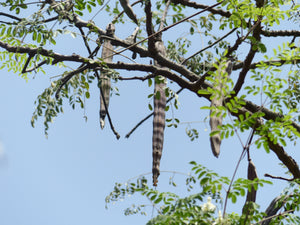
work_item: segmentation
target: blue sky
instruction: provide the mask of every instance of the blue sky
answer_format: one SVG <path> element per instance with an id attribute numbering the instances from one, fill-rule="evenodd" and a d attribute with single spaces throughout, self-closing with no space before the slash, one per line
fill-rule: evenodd
<path id="1" fill-rule="evenodd" d="M 87 123 L 83 118 L 84 113 L 79 107 L 74 111 L 66 104 L 64 108 L 65 112 L 58 117 L 50 127 L 48 140 L 44 137 L 42 119 L 40 118 L 35 129 L 30 126 L 30 119 L 35 108 L 34 100 L 50 83 L 50 77 L 59 73 L 56 68 L 47 68 L 47 75 L 41 74 L 31 75 L 28 82 L 14 74 L 1 69 L 0 93 L 2 106 L 0 113 L 0 206 L 1 224 L 6 225 L 50 225 L 143 224 L 151 218 L 151 207 L 148 212 L 150 216 L 123 216 L 123 209 L 137 202 L 144 202 L 148 204 L 147 200 L 141 197 L 132 197 L 114 205 L 109 205 L 109 210 L 105 209 L 105 198 L 112 190 L 115 182 L 125 182 L 130 178 L 145 173 L 151 172 L 152 162 L 151 144 L 152 136 L 152 118 L 136 130 L 128 140 L 124 138 L 126 133 L 149 112 L 147 95 L 151 93 L 153 89 L 148 87 L 146 82 L 121 82 L 117 84 L 120 91 L 120 96 L 113 96 L 110 105 L 110 112 L 115 127 L 121 135 L 121 140 L 116 140 L 107 123 L 105 129 L 101 130 L 99 124 L 99 93 L 95 83 L 91 86 L 91 99 L 87 101 L 86 114 L 88 118 Z M 225 176 L 231 176 L 242 148 L 237 137 L 223 142 L 219 159 L 214 158 L 211 152 L 208 137 L 208 123 L 192 123 L 192 127 L 199 129 L 200 138 L 191 142 L 185 133 L 186 124 L 181 124 L 178 129 L 166 128 L 164 149 L 161 164 L 161 170 L 176 171 L 187 173 L 190 169 L 188 162 L 193 160 Z M 208 103 L 185 91 L 180 96 L 180 109 L 175 111 L 175 115 L 183 122 L 192 121 L 202 121 L 209 114 L 199 108 Z M 282 170 L 275 156 L 271 153 L 267 155 L 262 149 L 258 150 L 253 148 L 252 158 L 257 167 L 258 173 L 262 179 L 264 173 L 270 173 L 274 175 L 283 175 Z M 259 203 L 264 209 L 269 201 L 278 194 L 285 185 L 283 181 L 277 181 L 278 189 L 270 186 L 258 194 Z M 78 48 L 84 48 L 68 41 L 58 43 L 57 49 L 64 47 L 66 52 L 70 53 L 83 51 Z M 157 189 L 162 191 L 169 190 L 168 181 L 172 173 L 162 173 L 159 179 L 159 185 Z M 177 174 L 174 181 L 178 180 L 180 187 L 176 189 L 179 194 L 185 194 L 183 177 Z M 238 175 L 246 178 L 246 157 L 242 162 Z M 238 212 L 244 199 L 235 206 L 229 205 L 229 209 Z M 299 160 L 299 156 L 290 145 L 289 153 Z M 118 36 L 128 36 L 131 32 L 127 34 L 119 33 Z M 123 76 L 132 75 L 124 71 Z M 121 31 L 128 28 L 122 27 Z M 172 30 L 168 35 L 172 36 Z M 102 27 L 107 25 L 103 22 Z M 148 175 L 149 181 L 152 177 Z"/>

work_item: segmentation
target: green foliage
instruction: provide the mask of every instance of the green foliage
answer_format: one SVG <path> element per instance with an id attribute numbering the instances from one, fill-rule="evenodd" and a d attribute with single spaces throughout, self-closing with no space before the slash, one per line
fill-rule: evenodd
<path id="1" fill-rule="evenodd" d="M 87 9 L 89 13 L 91 13 L 94 7 L 98 7 L 102 5 L 103 5 L 104 1 L 102 0 L 91 0 L 87 1 L 83 0 L 76 0 L 74 6 L 76 9 L 75 11 L 77 14 L 82 16 L 83 14 L 82 10 L 83 11 Z"/>
<path id="2" fill-rule="evenodd" d="M 231 199 L 232 203 L 236 203 L 237 199 L 245 196 L 247 192 L 253 187 L 257 190 L 265 184 L 271 184 L 271 182 L 259 179 L 253 181 L 241 178 L 235 180 L 229 190 L 230 178 L 221 176 L 216 173 L 193 161 L 189 163 L 192 165 L 191 174 L 186 177 L 186 185 L 188 192 L 194 192 L 183 198 L 174 193 L 168 192 L 160 192 L 149 187 L 147 179 L 144 176 L 137 178 L 135 182 L 129 181 L 123 184 L 119 183 L 115 184 L 114 189 L 105 199 L 107 206 L 108 204 L 123 200 L 128 197 L 135 194 L 139 194 L 145 197 L 151 204 L 133 205 L 125 210 L 125 215 L 141 214 L 146 216 L 146 207 L 155 207 L 157 215 L 146 224 L 242 224 L 251 222 L 256 222 L 262 219 L 265 214 L 258 210 L 258 205 L 253 204 L 253 215 L 239 215 L 235 213 L 227 214 L 223 217 L 220 210 L 217 216 L 215 208 L 222 209 L 224 198 L 224 189 L 227 194 L 228 199 Z M 169 185 L 176 186 L 173 177 Z M 297 204 L 289 203 L 294 210 Z M 295 197 L 290 200 L 295 202 Z"/>
<path id="3" fill-rule="evenodd" d="M 15 11 L 16 14 L 19 14 L 21 9 L 27 9 L 27 5 L 26 5 L 24 0 L 7 0 L 4 2 L 0 2 L 0 5 L 4 7 L 9 7 L 9 11 Z"/>
<path id="4" fill-rule="evenodd" d="M 55 82 L 57 81 L 52 82 L 50 87 L 46 88 L 42 94 L 38 96 L 37 100 L 35 102 L 36 108 L 33 114 L 31 121 L 31 125 L 34 127 L 38 117 L 44 116 L 45 135 L 48 136 L 49 124 L 53 122 L 54 118 L 58 116 L 58 114 L 64 112 L 63 107 L 63 98 L 68 99 L 69 103 L 74 110 L 77 104 L 81 108 L 85 108 L 85 100 L 90 97 L 89 87 L 90 83 L 94 80 L 94 76 L 89 73 L 85 73 L 87 74 L 82 74 L 77 76 L 73 76 L 69 82 L 65 84 L 61 91 L 61 96 L 56 100 L 55 95 L 59 87 L 59 83 Z"/>
<path id="5" fill-rule="evenodd" d="M 186 133 L 190 139 L 192 141 L 193 141 L 198 138 L 199 138 L 199 133 L 197 129 L 191 128 L 190 129 L 190 124 L 186 129 Z"/>

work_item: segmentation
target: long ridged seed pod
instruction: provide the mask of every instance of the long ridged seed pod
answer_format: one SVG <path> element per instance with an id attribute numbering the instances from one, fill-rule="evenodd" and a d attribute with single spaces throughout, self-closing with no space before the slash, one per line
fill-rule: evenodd
<path id="1" fill-rule="evenodd" d="M 256 200 L 256 195 L 257 191 L 252 185 L 251 190 L 250 192 L 248 189 L 247 194 L 246 201 L 243 207 L 243 210 L 241 210 L 245 213 L 250 213 L 251 209 L 252 211 L 252 206 L 248 203 L 253 202 L 257 201 Z M 257 178 L 258 178 L 257 171 L 256 173 L 256 168 L 254 164 L 251 159 L 248 162 L 248 174 L 247 176 L 248 180 L 252 180 L 252 181 Z"/>
<path id="2" fill-rule="evenodd" d="M 100 87 L 102 91 L 103 97 L 100 93 L 100 125 L 101 129 L 103 129 L 105 124 L 105 118 L 107 113 L 106 109 L 108 109 L 110 99 L 111 79 L 109 75 L 108 76 L 108 71 L 102 70 L 100 76 Z M 101 58 L 102 58 L 104 62 L 108 63 L 112 62 L 113 56 L 113 47 L 110 40 L 105 39 L 102 46 L 102 53 Z M 113 35 L 115 31 L 115 27 L 111 22 L 107 27 L 106 29 L 107 35 Z"/>
<path id="3" fill-rule="evenodd" d="M 153 131 L 152 143 L 153 165 L 152 169 L 153 179 L 153 186 L 157 186 L 158 178 L 160 174 L 160 162 L 162 154 L 164 139 L 165 117 L 166 97 L 165 93 L 166 81 L 163 77 L 159 76 L 155 78 L 154 103 Z M 161 55 L 166 56 L 166 50 L 164 45 L 162 41 L 156 41 L 155 45 L 157 50 Z M 161 66 L 157 62 L 153 62 L 155 66 Z"/>
<path id="4" fill-rule="evenodd" d="M 226 78 L 229 77 L 232 71 L 232 59 L 227 59 L 229 60 L 224 63 L 221 62 L 217 71 L 216 72 L 214 87 L 216 91 L 216 95 L 212 98 L 211 103 L 211 107 L 215 107 L 216 108 L 223 105 L 224 98 L 223 87 L 225 87 L 226 83 Z M 210 122 L 211 132 L 217 131 L 219 130 L 218 126 L 222 125 L 222 119 L 223 115 L 221 111 L 217 109 L 214 109 L 210 111 Z M 220 133 L 217 133 L 210 137 L 210 140 L 212 151 L 215 157 L 218 157 L 220 153 L 221 138 Z M 212 112 L 214 112 L 213 116 Z"/>
<path id="5" fill-rule="evenodd" d="M 252 180 L 252 181 L 257 178 L 258 178 L 257 171 L 256 173 L 256 168 L 253 162 L 252 161 L 251 159 L 248 163 L 248 180 Z M 248 202 L 252 201 L 250 202 L 255 202 L 256 200 L 256 195 L 257 189 L 256 191 L 254 187 L 252 187 L 250 192 L 248 189 L 246 201 Z"/>

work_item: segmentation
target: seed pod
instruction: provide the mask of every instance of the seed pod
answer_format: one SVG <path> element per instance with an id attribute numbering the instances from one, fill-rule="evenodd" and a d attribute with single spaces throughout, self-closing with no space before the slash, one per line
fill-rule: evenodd
<path id="1" fill-rule="evenodd" d="M 100 117 L 100 125 L 101 129 L 103 129 L 105 124 L 105 119 L 107 112 L 107 111 L 109 104 L 110 99 L 111 79 L 107 70 L 102 70 L 100 76 L 100 87 L 102 91 L 103 97 L 100 93 L 100 113 L 99 111 Z M 108 63 L 112 62 L 113 56 L 113 47 L 111 43 L 111 41 L 106 39 L 103 44 L 102 47 L 102 53 L 101 57 L 105 63 Z M 113 35 L 115 31 L 115 26 L 111 23 L 107 26 L 106 31 L 108 35 Z"/>
<path id="2" fill-rule="evenodd" d="M 214 87 L 216 91 L 216 93 L 211 100 L 211 107 L 212 107 L 216 108 L 210 111 L 210 122 L 211 132 L 217 131 L 220 129 L 217 127 L 222 125 L 222 116 L 223 118 L 222 112 L 216 107 L 222 106 L 224 103 L 224 98 L 223 87 L 225 86 L 226 78 L 231 75 L 232 69 L 232 60 L 230 59 L 224 63 L 220 63 L 218 70 L 216 72 Z M 210 140 L 212 151 L 215 157 L 218 157 L 220 153 L 221 138 L 220 133 L 215 133 L 214 135 L 210 137 Z M 214 112 L 214 115 L 212 115 L 212 112 Z"/>

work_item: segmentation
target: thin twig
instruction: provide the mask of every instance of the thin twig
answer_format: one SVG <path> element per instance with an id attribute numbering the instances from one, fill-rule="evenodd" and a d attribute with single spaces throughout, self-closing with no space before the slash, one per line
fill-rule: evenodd
<path id="1" fill-rule="evenodd" d="M 283 215 L 288 214 L 294 211 L 294 209 L 290 209 L 292 210 L 288 210 L 282 213 L 277 214 L 263 219 L 258 222 L 257 222 L 253 224 L 250 225 L 255 225 L 260 224 L 265 221 L 273 218 L 278 217 Z"/>
<path id="2" fill-rule="evenodd" d="M 43 60 L 43 61 L 39 63 L 35 66 L 31 68 L 25 70 L 24 72 L 22 70 L 22 73 L 25 73 L 31 72 L 35 70 L 43 65 L 47 63 L 48 60 Z"/>
<path id="3" fill-rule="evenodd" d="M 228 196 L 231 190 L 231 187 L 232 185 L 236 174 L 239 166 L 242 160 L 247 149 L 249 150 L 249 146 L 250 146 L 254 133 L 255 127 L 253 127 L 251 131 L 250 136 L 249 136 L 246 144 L 243 148 L 243 150 L 238 161 L 233 174 L 231 179 L 230 183 L 226 192 L 225 203 L 224 202 L 223 218 L 225 218 L 226 208 L 227 206 Z"/>
<path id="4" fill-rule="evenodd" d="M 279 179 L 287 181 L 290 181 L 288 182 L 295 180 L 295 178 L 286 178 L 278 176 L 274 176 L 266 173 L 267 174 L 264 174 L 265 177 L 269 177 L 273 179 Z"/>
<path id="5" fill-rule="evenodd" d="M 235 28 L 229 32 L 222 37 L 218 39 L 218 40 L 204 48 L 190 56 L 190 57 L 187 58 L 183 61 L 180 63 L 184 65 L 187 61 L 197 55 L 206 50 L 210 48 L 225 38 L 234 32 L 237 28 Z"/>
<path id="6" fill-rule="evenodd" d="M 105 6 L 111 1 L 109 0 L 95 13 L 95 15 L 89 20 L 91 21 L 105 8 L 103 7 L 107 7 Z"/>
<path id="7" fill-rule="evenodd" d="M 103 100 L 103 101 L 105 108 L 106 111 L 108 113 L 106 114 L 109 121 L 110 127 L 113 132 L 118 140 L 120 137 L 119 133 L 116 131 L 114 127 L 109 113 L 108 112 L 107 104 L 106 104 L 105 100 Z M 101 96 L 104 96 L 104 94 L 102 88 L 98 88 L 100 89 Z M 101 98 L 103 99 L 105 98 L 103 97 Z M 100 77 L 99 78 L 100 80 Z"/>
<path id="8" fill-rule="evenodd" d="M 128 138 L 129 138 L 132 133 L 142 124 L 148 119 L 152 116 L 153 116 L 154 113 L 152 112 L 139 122 L 129 133 L 127 133 L 125 137 Z M 171 97 L 166 101 L 167 103 L 171 101 L 175 96 L 175 95 Z M 177 95 L 184 89 L 182 88 L 180 89 L 176 92 Z"/>
<path id="9" fill-rule="evenodd" d="M 164 28 L 164 24 L 166 19 L 167 14 L 170 4 L 170 0 L 168 0 L 166 4 L 164 12 L 162 17 L 161 20 L 158 30 L 159 31 L 160 31 Z"/>
<path id="10" fill-rule="evenodd" d="M 155 74 L 150 74 L 148 75 L 143 77 L 133 76 L 135 77 L 131 77 L 125 78 L 127 77 L 118 76 L 118 78 L 116 79 L 121 80 L 139 80 L 144 81 L 155 77 L 157 75 Z"/>

